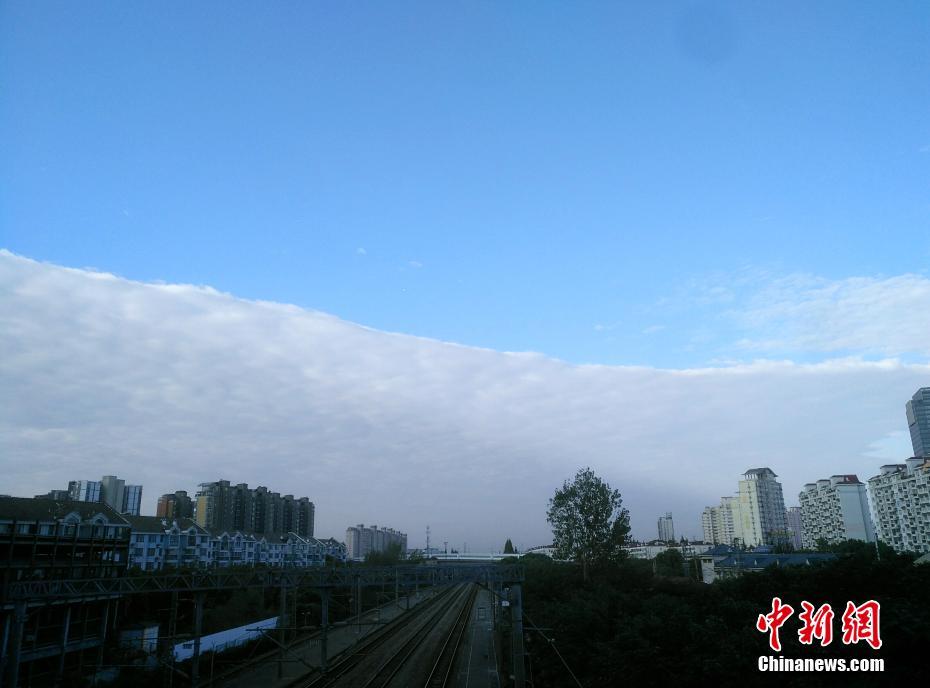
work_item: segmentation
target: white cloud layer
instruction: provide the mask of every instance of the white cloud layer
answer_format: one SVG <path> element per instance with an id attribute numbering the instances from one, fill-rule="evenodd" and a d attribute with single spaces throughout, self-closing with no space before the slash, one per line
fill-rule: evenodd
<path id="1" fill-rule="evenodd" d="M 930 278 L 912 274 L 886 278 L 851 278 L 835 281 L 799 275 L 772 280 L 755 293 L 734 313 L 740 323 L 753 334 L 741 343 L 749 349 L 831 352 L 851 351 L 892 356 L 913 353 L 930 356 Z"/>
<path id="2" fill-rule="evenodd" d="M 781 476 L 789 505 L 804 482 L 839 472 L 867 477 L 877 472 L 876 449 L 905 428 L 904 402 L 918 386 L 930 384 L 930 366 L 845 359 L 810 365 L 765 361 L 720 368 L 665 370 L 640 367 L 575 366 L 537 354 L 504 353 L 368 329 L 325 314 L 274 303 L 247 301 L 205 287 L 139 283 L 92 271 L 61 268 L 0 251 L 0 492 L 26 496 L 66 486 L 68 480 L 112 473 L 144 486 L 144 508 L 151 514 L 158 494 L 221 478 L 310 497 L 317 505 L 317 533 L 341 537 L 347 524 L 370 522 L 405 529 L 419 546 L 428 522 L 435 538 L 474 550 L 500 546 L 508 536 L 527 547 L 549 540 L 545 506 L 555 487 L 588 464 L 622 492 L 638 537 L 654 537 L 657 515 L 671 509 L 679 534 L 700 535 L 700 508 L 733 491 L 743 470 L 767 464 Z M 844 322 L 865 328 L 848 334 L 849 343 L 881 340 L 856 313 L 855 302 L 876 309 L 882 292 L 867 300 L 842 297 Z M 812 296 L 801 309 L 804 319 L 815 318 L 820 301 Z"/>

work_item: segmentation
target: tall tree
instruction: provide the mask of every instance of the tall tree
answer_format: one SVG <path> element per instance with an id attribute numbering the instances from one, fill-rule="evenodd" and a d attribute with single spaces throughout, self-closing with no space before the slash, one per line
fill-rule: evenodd
<path id="1" fill-rule="evenodd" d="M 504 546 L 503 553 L 508 554 L 513 554 L 515 551 L 512 542 L 510 538 L 508 538 Z"/>
<path id="2" fill-rule="evenodd" d="M 554 546 L 558 557 L 582 562 L 584 581 L 588 580 L 589 564 L 599 561 L 620 559 L 624 555 L 622 547 L 627 542 L 629 534 L 629 512 L 622 508 L 621 493 L 617 490 L 613 490 L 589 468 L 578 470 L 572 482 L 566 481 L 550 500 L 547 518 L 553 529 Z"/>

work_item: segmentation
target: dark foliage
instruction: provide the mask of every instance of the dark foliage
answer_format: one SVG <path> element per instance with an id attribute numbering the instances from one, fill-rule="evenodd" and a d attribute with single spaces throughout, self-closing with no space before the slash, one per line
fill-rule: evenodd
<path id="1" fill-rule="evenodd" d="M 580 566 L 533 557 L 523 559 L 527 575 L 524 598 L 528 625 L 553 630 L 528 632 L 528 644 L 535 688 L 574 686 L 567 670 L 549 644 L 551 638 L 583 686 L 654 686 L 743 685 L 747 682 L 786 686 L 883 685 L 908 682 L 927 673 L 924 653 L 930 645 L 930 566 L 914 566 L 912 558 L 883 551 L 876 561 L 874 547 L 855 543 L 836 548 L 843 551 L 837 560 L 816 566 L 774 569 L 708 585 L 681 576 L 681 562 L 652 562 L 632 560 L 592 568 L 589 583 L 584 583 Z M 884 658 L 885 673 L 759 673 L 758 657 L 771 655 L 766 635 L 754 629 L 757 616 L 769 612 L 773 595 L 794 606 L 796 612 L 781 629 L 782 656 L 793 658 Z M 875 651 L 864 643 L 846 647 L 841 641 L 841 617 L 848 599 L 859 604 L 871 598 L 881 602 L 882 649 Z M 819 606 L 829 601 L 836 613 L 833 643 L 827 647 L 800 645 L 797 636 L 802 599 Z"/>

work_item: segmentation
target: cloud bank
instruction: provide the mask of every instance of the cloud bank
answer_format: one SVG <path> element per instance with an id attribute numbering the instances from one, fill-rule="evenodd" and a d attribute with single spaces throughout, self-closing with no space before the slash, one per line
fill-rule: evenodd
<path id="1" fill-rule="evenodd" d="M 654 537 L 657 516 L 671 509 L 679 534 L 700 535 L 700 508 L 732 492 L 742 471 L 766 464 L 781 476 L 789 505 L 804 482 L 839 472 L 873 476 L 881 462 L 906 458 L 904 403 L 917 387 L 930 383 L 930 366 L 850 358 L 808 365 L 770 361 L 688 370 L 572 365 L 534 353 L 505 353 L 368 329 L 322 313 L 281 304 L 243 300 L 202 286 L 139 283 L 89 270 L 61 268 L 0 251 L 0 492 L 26 496 L 66 486 L 68 480 L 112 473 L 144 486 L 144 510 L 152 514 L 158 494 L 222 478 L 310 497 L 317 504 L 317 534 L 342 536 L 347 525 L 362 522 L 402 528 L 421 547 L 427 523 L 435 539 L 474 550 L 501 547 L 507 536 L 526 547 L 549 541 L 545 503 L 562 481 L 587 464 L 622 492 L 638 537 Z"/>
<path id="2" fill-rule="evenodd" d="M 751 291 L 730 314 L 750 335 L 740 343 L 745 349 L 758 351 L 853 352 L 891 356 L 914 354 L 930 357 L 930 328 L 927 316 L 930 311 L 930 278 L 911 273 L 887 278 L 855 277 L 832 281 L 808 275 L 795 275 L 758 281 L 759 289 Z"/>

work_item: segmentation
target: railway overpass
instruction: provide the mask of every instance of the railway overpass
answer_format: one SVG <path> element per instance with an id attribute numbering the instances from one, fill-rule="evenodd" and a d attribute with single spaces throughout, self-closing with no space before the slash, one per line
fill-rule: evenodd
<path id="1" fill-rule="evenodd" d="M 171 593 L 166 638 L 178 638 L 178 605 L 192 603 L 192 660 L 185 670 L 175 664 L 173 659 L 163 660 L 168 686 L 203 686 L 200 643 L 204 606 L 208 595 L 220 591 L 251 589 L 273 589 L 279 592 L 280 612 L 277 630 L 267 636 L 278 648 L 264 658 L 275 665 L 278 679 L 283 681 L 286 665 L 298 665 L 302 675 L 294 685 L 312 685 L 336 666 L 328 647 L 330 634 L 340 632 L 340 624 L 329 624 L 329 602 L 338 591 L 355 591 L 355 599 L 361 601 L 363 588 L 377 588 L 393 592 L 394 603 L 399 609 L 401 599 L 419 598 L 421 591 L 469 588 L 472 602 L 465 603 L 465 593 L 456 593 L 456 612 L 447 607 L 435 619 L 438 627 L 463 636 L 463 623 L 474 621 L 475 598 L 483 594 L 485 614 L 507 609 L 507 628 L 513 630 L 513 654 L 519 657 L 515 685 L 523 686 L 522 607 L 521 597 L 522 567 L 511 564 L 496 564 L 490 557 L 485 560 L 463 559 L 410 566 L 376 567 L 357 566 L 298 569 L 197 570 L 68 580 L 30 580 L 7 583 L 0 592 L 0 606 L 7 631 L 6 658 L 1 685 L 15 688 L 19 683 L 19 666 L 26 618 L 47 606 L 89 600 L 112 600 L 114 618 L 120 598 L 155 593 Z M 297 625 L 297 599 L 308 592 L 319 599 L 319 625 Z M 392 636 L 427 609 L 431 603 L 402 615 L 410 620 L 398 625 L 382 624 L 385 638 Z M 315 666 L 297 655 L 296 644 L 313 642 L 318 660 Z M 434 633 L 420 629 L 418 647 L 431 647 Z M 358 607 L 355 620 L 360 629 L 363 615 L 372 612 Z M 448 680 L 455 656 L 445 659 Z M 66 636 L 60 647 L 67 647 Z M 435 685 L 453 686 L 448 682 Z"/>

